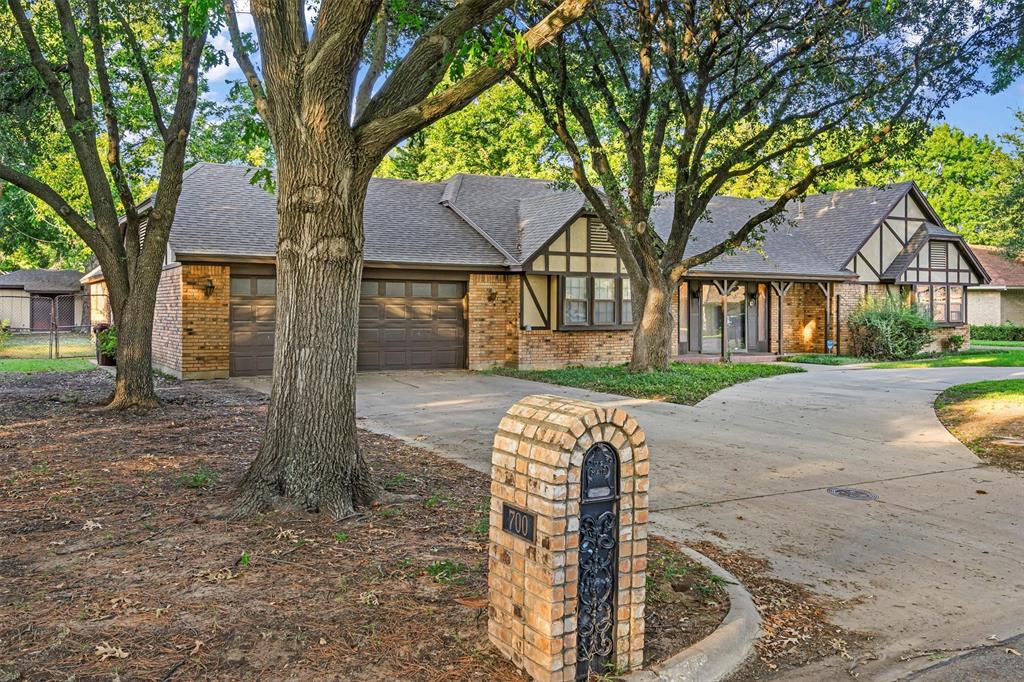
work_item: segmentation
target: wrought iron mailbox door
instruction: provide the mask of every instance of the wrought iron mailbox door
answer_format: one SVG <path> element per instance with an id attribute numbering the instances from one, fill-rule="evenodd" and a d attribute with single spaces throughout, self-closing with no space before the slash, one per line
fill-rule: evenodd
<path id="1" fill-rule="evenodd" d="M 618 586 L 618 528 L 619 464 L 617 451 L 607 443 L 597 443 L 588 450 L 584 457 L 581 473 L 581 486 L 577 639 L 577 657 L 576 680 L 586 680 L 591 672 L 605 674 L 614 654 L 616 597 Z"/>

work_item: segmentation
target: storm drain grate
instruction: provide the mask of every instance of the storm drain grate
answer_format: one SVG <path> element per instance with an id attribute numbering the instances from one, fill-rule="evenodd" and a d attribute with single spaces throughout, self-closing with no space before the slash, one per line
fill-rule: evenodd
<path id="1" fill-rule="evenodd" d="M 842 487 L 832 487 L 827 489 L 827 493 L 834 496 L 859 501 L 874 501 L 878 499 L 877 495 L 866 490 L 854 488 Z"/>

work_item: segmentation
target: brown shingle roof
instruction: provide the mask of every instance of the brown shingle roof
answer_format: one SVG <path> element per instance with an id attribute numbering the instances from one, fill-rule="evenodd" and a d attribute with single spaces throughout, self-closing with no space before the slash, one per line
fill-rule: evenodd
<path id="1" fill-rule="evenodd" d="M 1003 286 L 1024 287 L 1024 260 L 1008 258 L 1002 248 L 989 246 L 972 245 L 971 248 L 976 256 L 990 276 L 992 286 Z"/>

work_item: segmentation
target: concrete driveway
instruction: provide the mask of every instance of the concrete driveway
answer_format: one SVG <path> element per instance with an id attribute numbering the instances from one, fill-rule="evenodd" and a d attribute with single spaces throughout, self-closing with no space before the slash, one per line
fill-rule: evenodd
<path id="1" fill-rule="evenodd" d="M 988 379 L 1024 377 L 1024 370 L 999 368 L 871 370 L 809 367 L 808 373 L 781 376 L 731 387 L 692 407 L 632 399 L 506 378 L 459 372 L 365 373 L 359 380 L 358 411 L 362 427 L 411 440 L 482 471 L 489 471 L 491 438 L 502 413 L 516 400 L 531 393 L 555 393 L 626 407 L 646 430 L 651 451 L 652 516 L 655 532 L 678 539 L 702 539 L 767 557 L 778 577 L 810 585 L 818 592 L 861 601 L 841 612 L 837 620 L 846 627 L 879 634 L 871 647 L 877 658 L 858 668 L 862 679 L 893 679 L 930 663 L 927 655 L 910 658 L 926 650 L 962 650 L 1019 634 L 1024 628 L 1024 478 L 984 466 L 937 422 L 932 406 L 935 395 L 948 385 Z M 851 664 L 831 660 L 785 678 L 822 680 Z M 878 501 L 861 502 L 827 494 L 831 486 L 853 486 L 877 494 Z"/>

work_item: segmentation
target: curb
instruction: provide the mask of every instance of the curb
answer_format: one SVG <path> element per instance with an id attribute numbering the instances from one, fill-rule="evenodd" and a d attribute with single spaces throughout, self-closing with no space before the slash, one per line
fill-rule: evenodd
<path id="1" fill-rule="evenodd" d="M 754 654 L 754 646 L 761 633 L 761 619 L 750 594 L 734 576 L 707 557 L 681 544 L 678 548 L 689 557 L 705 566 L 714 574 L 723 579 L 730 601 L 730 609 L 724 620 L 714 632 L 702 640 L 664 661 L 649 668 L 626 676 L 627 682 L 719 682 L 735 672 Z"/>

